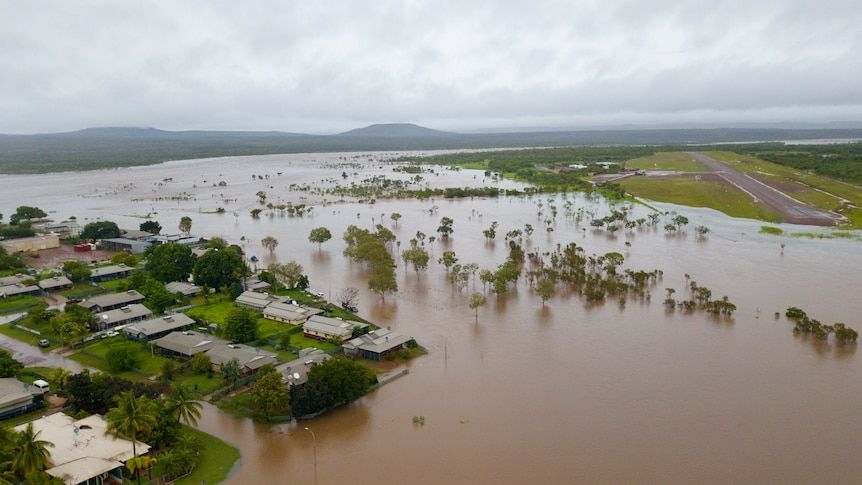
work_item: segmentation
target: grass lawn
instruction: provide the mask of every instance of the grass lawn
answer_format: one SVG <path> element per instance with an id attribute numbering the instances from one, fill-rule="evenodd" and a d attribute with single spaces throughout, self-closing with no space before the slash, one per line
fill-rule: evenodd
<path id="1" fill-rule="evenodd" d="M 38 346 L 40 340 L 44 338 L 49 340 L 50 344 L 49 349 L 57 347 L 61 345 L 61 338 L 47 327 L 38 328 L 28 316 L 14 323 L 25 327 L 35 329 L 41 332 L 41 334 L 35 334 L 12 326 L 13 324 L 9 324 L 0 325 L 0 333 L 33 346 Z"/>
<path id="2" fill-rule="evenodd" d="M 785 192 L 792 197 L 812 206 L 826 210 L 833 210 L 842 214 L 849 219 L 849 223 L 841 227 L 862 229 L 862 187 L 857 186 L 793 168 L 768 162 L 749 156 L 731 152 L 715 151 L 705 153 L 710 157 L 726 162 L 739 171 L 758 176 L 767 181 L 774 181 L 778 186 L 793 188 Z M 850 208 L 842 207 L 841 198 L 851 201 L 857 208 Z"/>
<path id="3" fill-rule="evenodd" d="M 268 344 L 260 346 L 261 349 L 271 352 L 276 353 L 279 361 L 284 362 L 289 362 L 298 358 L 298 354 L 287 350 L 279 350 L 273 345 Z"/>
<path id="4" fill-rule="evenodd" d="M 149 345 L 130 341 L 120 336 L 103 339 L 97 339 L 69 357 L 82 364 L 131 380 L 139 380 L 160 374 L 162 366 L 169 358 L 151 354 Z M 118 347 L 127 347 L 133 350 L 138 363 L 136 369 L 130 371 L 118 372 L 111 371 L 106 360 L 107 353 L 112 349 Z"/>
<path id="5" fill-rule="evenodd" d="M 59 294 L 69 299 L 76 298 L 81 299 L 100 294 L 105 293 L 105 288 L 87 283 L 76 283 L 69 289 L 60 291 Z"/>
<path id="6" fill-rule="evenodd" d="M 653 155 L 626 161 L 624 167 L 632 169 L 655 170 L 664 170 L 684 172 L 699 172 L 708 171 L 707 167 L 696 161 L 689 155 L 683 152 L 659 152 Z"/>
<path id="7" fill-rule="evenodd" d="M 5 314 L 24 312 L 30 309 L 38 307 L 47 307 L 46 303 L 37 297 L 30 295 L 21 295 L 19 296 L 13 296 L 6 298 L 0 300 L 0 315 Z"/>
<path id="8" fill-rule="evenodd" d="M 204 447 L 200 457 L 200 462 L 191 474 L 177 481 L 176 484 L 195 485 L 205 483 L 213 485 L 224 481 L 232 467 L 240 457 L 239 450 L 216 437 L 187 426 L 183 426 L 184 431 L 196 437 Z"/>
<path id="9" fill-rule="evenodd" d="M 303 349 L 311 347 L 326 351 L 336 349 L 340 346 L 325 341 L 321 341 L 304 336 L 301 325 L 293 326 L 288 331 L 291 341 L 291 346 L 296 348 Z"/>
<path id="10" fill-rule="evenodd" d="M 200 374 L 187 370 L 173 380 L 173 383 L 184 385 L 196 390 L 202 395 L 207 395 L 222 387 L 225 383 L 224 378 L 218 373 L 214 373 L 211 378 L 206 374 Z"/>
<path id="11" fill-rule="evenodd" d="M 780 216 L 770 210 L 755 203 L 748 194 L 730 185 L 710 180 L 698 180 L 693 176 L 683 176 L 655 177 L 630 177 L 619 182 L 625 190 L 636 196 L 652 200 L 696 207 L 712 208 L 733 217 L 749 218 L 771 222 L 781 222 Z"/>
<path id="12" fill-rule="evenodd" d="M 16 377 L 21 381 L 31 384 L 36 380 L 40 379 L 48 381 L 50 375 L 54 370 L 55 368 L 38 366 L 26 367 L 17 372 Z"/>
<path id="13" fill-rule="evenodd" d="M 204 320 L 221 325 L 224 323 L 229 312 L 236 307 L 233 301 L 227 299 L 211 303 L 194 307 L 185 312 L 188 316 L 198 319 Z"/>
<path id="14" fill-rule="evenodd" d="M 117 292 L 121 290 L 126 288 L 127 278 L 118 279 L 101 282 L 98 285 L 110 292 Z"/>

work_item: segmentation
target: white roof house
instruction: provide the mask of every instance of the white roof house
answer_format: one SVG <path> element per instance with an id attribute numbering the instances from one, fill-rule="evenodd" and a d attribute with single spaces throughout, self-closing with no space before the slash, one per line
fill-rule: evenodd
<path id="1" fill-rule="evenodd" d="M 76 485 L 107 474 L 117 477 L 117 469 L 123 467 L 125 461 L 133 457 L 133 447 L 131 441 L 121 438 L 115 438 L 105 432 L 107 425 L 104 419 L 98 414 L 79 420 L 62 413 L 57 413 L 32 421 L 34 431 L 39 432 L 39 439 L 53 443 L 53 447 L 49 448 L 50 456 L 50 467 L 45 471 L 68 485 Z M 138 454 L 146 454 L 151 446 L 139 441 L 134 444 Z M 27 425 L 23 424 L 15 428 L 19 432 L 25 429 Z"/>
<path id="2" fill-rule="evenodd" d="M 182 313 L 168 315 L 152 318 L 127 325 L 122 330 L 128 337 L 140 340 L 150 340 L 164 336 L 171 332 L 190 327 L 196 323 L 192 318 Z"/>
<path id="3" fill-rule="evenodd" d="M 27 280 L 36 280 L 32 275 L 19 273 L 19 274 L 12 275 L 3 277 L 0 277 L 0 287 L 14 285 L 23 282 Z"/>
<path id="4" fill-rule="evenodd" d="M 305 335 L 320 340 L 325 340 L 331 338 L 338 338 L 344 340 L 352 336 L 353 328 L 367 328 L 368 324 L 356 321 L 347 321 L 336 318 L 324 317 L 318 315 L 310 316 L 303 326 L 303 331 Z"/>
<path id="5" fill-rule="evenodd" d="M 267 307 L 270 304 L 274 302 L 284 302 L 288 297 L 280 297 L 268 294 L 269 293 L 261 293 L 253 291 L 245 291 L 236 298 L 235 303 L 240 306 L 260 311 Z"/>
<path id="6" fill-rule="evenodd" d="M 17 283 L 12 285 L 0 286 L 0 297 L 6 297 L 18 295 L 35 294 L 40 292 L 41 290 L 38 286 L 34 285 L 25 285 L 21 283 Z"/>
<path id="7" fill-rule="evenodd" d="M 144 295 L 135 290 L 129 290 L 124 292 L 103 294 L 91 297 L 80 303 L 81 306 L 95 312 L 105 311 L 115 309 L 130 304 L 143 302 L 146 299 Z"/>
<path id="8" fill-rule="evenodd" d="M 209 335 L 196 332 L 188 331 L 180 332 L 176 331 L 151 342 L 157 346 L 173 354 L 189 357 L 201 352 L 205 352 L 218 345 L 223 345 L 228 343 L 228 342 Z"/>
<path id="9" fill-rule="evenodd" d="M 38 282 L 38 286 L 44 290 L 49 290 L 71 286 L 73 284 L 71 280 L 64 276 L 55 276 L 48 278 L 44 279 Z"/>
<path id="10" fill-rule="evenodd" d="M 264 365 L 268 364 L 273 365 L 277 364 L 276 354 L 243 344 L 223 344 L 214 347 L 207 351 L 213 365 L 216 366 L 222 366 L 233 359 L 237 359 L 241 367 L 245 369 L 245 372 L 254 372 Z"/>
<path id="11" fill-rule="evenodd" d="M 394 350 L 399 350 L 408 342 L 413 338 L 384 328 L 381 328 L 359 336 L 344 343 L 343 345 L 344 353 L 349 356 L 360 356 L 376 360 L 382 355 Z"/>
<path id="12" fill-rule="evenodd" d="M 180 293 L 186 296 L 193 296 L 202 292 L 200 287 L 187 282 L 170 282 L 165 285 L 165 288 L 170 292 L 175 294 Z"/>
<path id="13" fill-rule="evenodd" d="M 132 304 L 102 313 L 97 315 L 96 326 L 100 329 L 112 328 L 120 325 L 142 320 L 152 315 L 152 311 L 141 304 Z"/>
<path id="14" fill-rule="evenodd" d="M 297 324 L 305 322 L 308 317 L 322 313 L 324 312 L 321 309 L 297 305 L 285 302 L 273 302 L 264 308 L 263 315 L 265 318 L 285 323 Z"/>
<path id="15" fill-rule="evenodd" d="M 312 366 L 320 364 L 331 357 L 323 351 L 318 349 L 304 349 L 308 352 L 301 351 L 299 358 L 285 364 L 280 365 L 276 368 L 283 376 L 283 381 L 290 386 L 296 386 L 305 384 L 308 379 L 308 372 Z"/>

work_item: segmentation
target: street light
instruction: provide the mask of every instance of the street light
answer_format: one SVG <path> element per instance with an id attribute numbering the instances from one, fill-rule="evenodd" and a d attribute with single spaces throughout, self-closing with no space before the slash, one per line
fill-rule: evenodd
<path id="1" fill-rule="evenodd" d="M 317 483 L 317 470 L 316 447 L 316 436 L 314 432 L 309 427 L 305 427 L 304 429 L 310 432 L 312 436 L 313 440 L 313 453 L 314 463 L 315 479 L 315 483 Z"/>

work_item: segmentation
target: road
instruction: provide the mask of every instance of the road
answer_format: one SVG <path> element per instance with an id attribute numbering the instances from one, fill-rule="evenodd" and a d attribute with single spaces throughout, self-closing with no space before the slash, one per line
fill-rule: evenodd
<path id="1" fill-rule="evenodd" d="M 840 219 L 837 215 L 814 208 L 796 200 L 776 189 L 744 173 L 738 171 L 724 163 L 713 159 L 699 152 L 686 152 L 696 160 L 712 170 L 728 182 L 752 196 L 757 202 L 771 209 L 783 217 L 786 223 L 803 224 L 823 226 L 832 226 Z"/>

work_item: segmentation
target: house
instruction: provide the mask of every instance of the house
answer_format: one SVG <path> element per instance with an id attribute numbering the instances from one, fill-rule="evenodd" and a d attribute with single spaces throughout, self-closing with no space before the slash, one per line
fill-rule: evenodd
<path id="1" fill-rule="evenodd" d="M 273 302 L 264 308 L 263 312 L 263 316 L 268 319 L 291 324 L 300 324 L 305 322 L 308 317 L 322 313 L 323 310 L 316 308 L 301 306 L 286 302 Z"/>
<path id="2" fill-rule="evenodd" d="M 263 366 L 268 364 L 273 365 L 277 364 L 276 354 L 243 344 L 224 344 L 215 346 L 206 352 L 209 356 L 214 370 L 219 371 L 226 364 L 233 359 L 237 359 L 244 375 L 250 375 L 255 373 Z"/>
<path id="3" fill-rule="evenodd" d="M 143 241 L 147 239 L 153 235 L 148 232 L 139 230 L 131 229 L 121 229 L 121 235 L 123 238 L 130 239 L 138 241 Z"/>
<path id="4" fill-rule="evenodd" d="M 390 352 L 401 350 L 412 338 L 390 330 L 381 328 L 355 338 L 343 343 L 343 348 L 345 355 L 352 357 L 362 357 L 368 359 L 377 361 Z"/>
<path id="5" fill-rule="evenodd" d="M 252 291 L 261 293 L 265 292 L 271 288 L 270 284 L 264 281 L 257 279 L 251 279 L 246 282 L 246 289 Z"/>
<path id="6" fill-rule="evenodd" d="M 157 245 L 169 243 L 172 243 L 188 245 L 194 245 L 199 244 L 202 242 L 201 238 L 188 235 L 175 234 L 173 235 L 153 235 L 146 238 L 145 241 L 152 244 Z"/>
<path id="7" fill-rule="evenodd" d="M 0 419 L 22 414 L 41 407 L 43 402 L 43 395 L 45 391 L 33 385 L 22 382 L 17 379 L 12 377 L 0 378 Z"/>
<path id="8" fill-rule="evenodd" d="M 30 280 L 35 280 L 34 276 L 27 274 L 19 274 L 21 273 L 13 275 L 4 277 L 0 277 L 0 287 L 7 286 L 15 285 Z"/>
<path id="9" fill-rule="evenodd" d="M 307 375 L 312 366 L 319 364 L 330 358 L 328 354 L 318 349 L 310 348 L 300 351 L 299 358 L 284 364 L 278 366 L 277 370 L 282 373 L 284 382 L 290 386 L 299 386 L 305 384 L 308 379 Z"/>
<path id="10" fill-rule="evenodd" d="M 41 250 L 57 248 L 60 246 L 59 240 L 59 236 L 55 234 L 49 234 L 30 237 L 5 240 L 0 241 L 0 247 L 2 247 L 10 254 L 21 252 L 37 251 Z"/>
<path id="11" fill-rule="evenodd" d="M 71 288 L 73 284 L 71 280 L 64 276 L 55 276 L 48 278 L 44 279 L 38 282 L 38 286 L 45 292 L 53 291 L 57 291 L 65 289 Z"/>
<path id="12" fill-rule="evenodd" d="M 151 316 L 152 312 L 146 307 L 140 304 L 132 304 L 101 313 L 97 317 L 97 321 L 93 326 L 99 330 L 102 330 L 143 320 Z"/>
<path id="13" fill-rule="evenodd" d="M 123 483 L 123 469 L 126 461 L 133 457 L 133 444 L 130 440 L 114 437 L 106 432 L 107 424 L 104 418 L 97 414 L 78 420 L 63 413 L 57 413 L 40 418 L 32 422 L 33 430 L 38 433 L 39 439 L 52 443 L 53 447 L 49 447 L 49 467 L 44 471 L 67 485 L 100 485 L 110 483 Z M 148 444 L 136 440 L 134 447 L 139 455 L 145 454 L 151 449 Z M 22 432 L 27 425 L 23 424 L 14 429 Z"/>
<path id="14" fill-rule="evenodd" d="M 166 284 L 165 287 L 168 291 L 174 294 L 179 293 L 185 296 L 194 296 L 200 294 L 202 290 L 200 287 L 186 282 L 172 282 Z"/>
<path id="15" fill-rule="evenodd" d="M 78 236 L 81 231 L 80 225 L 78 224 L 76 220 L 67 220 L 57 223 L 51 220 L 47 220 L 42 222 L 32 224 L 32 228 L 40 232 L 56 234 L 58 236 L 62 239 Z"/>
<path id="16" fill-rule="evenodd" d="M 128 290 L 128 291 L 117 293 L 112 293 L 95 296 L 87 299 L 79 305 L 95 313 L 103 312 L 123 307 L 128 305 L 141 303 L 145 300 L 145 296 L 135 290 Z"/>
<path id="17" fill-rule="evenodd" d="M 218 345 L 223 345 L 229 342 L 205 334 L 189 331 L 175 331 L 151 342 L 159 349 L 159 353 L 170 356 L 189 358 L 198 353 L 205 352 Z"/>
<path id="18" fill-rule="evenodd" d="M 172 332 L 177 331 L 187 330 L 193 326 L 195 322 L 192 318 L 182 313 L 172 314 L 145 320 L 125 326 L 123 329 L 124 334 L 129 338 L 142 341 L 148 341 L 160 338 L 165 336 Z"/>
<path id="19" fill-rule="evenodd" d="M 35 295 L 41 293 L 41 289 L 35 285 L 28 285 L 21 283 L 14 284 L 0 287 L 0 297 L 8 297 L 22 295 Z"/>
<path id="20" fill-rule="evenodd" d="M 351 337 L 355 328 L 362 330 L 368 328 L 368 324 L 356 321 L 347 321 L 337 318 L 324 317 L 319 315 L 315 315 L 308 318 L 303 325 L 303 332 L 305 336 L 319 340 L 326 340 L 331 338 L 335 338 L 345 340 Z"/>
<path id="21" fill-rule="evenodd" d="M 273 302 L 282 302 L 287 300 L 287 297 L 280 297 L 271 295 L 267 293 L 259 293 L 252 291 L 246 291 L 236 298 L 235 303 L 240 306 L 259 311 L 261 311 Z"/>
<path id="22" fill-rule="evenodd" d="M 151 244 L 147 242 L 134 239 L 124 238 L 110 238 L 108 239 L 103 239 L 98 242 L 98 247 L 101 249 L 113 251 L 124 252 L 135 254 L 143 254 Z"/>
<path id="23" fill-rule="evenodd" d="M 99 282 L 113 280 L 128 277 L 134 269 L 124 264 L 120 264 L 116 265 L 93 268 L 91 272 L 91 282 Z"/>

